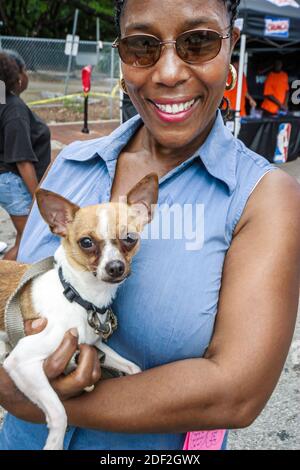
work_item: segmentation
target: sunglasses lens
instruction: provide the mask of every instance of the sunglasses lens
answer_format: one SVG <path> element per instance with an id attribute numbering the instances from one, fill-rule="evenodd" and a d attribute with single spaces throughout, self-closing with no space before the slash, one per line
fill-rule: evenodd
<path id="1" fill-rule="evenodd" d="M 149 36 L 142 35 L 136 36 L 138 35 L 126 38 L 120 40 L 119 49 L 119 53 L 121 58 L 124 63 L 137 67 L 146 67 L 154 64 L 158 60 L 160 53 L 160 46 L 159 42 L 156 38 Z"/>
<path id="2" fill-rule="evenodd" d="M 213 31 L 204 31 L 187 32 L 180 36 L 177 40 L 177 51 L 181 59 L 189 63 L 193 63 L 197 64 L 206 62 L 216 57 L 219 53 L 221 49 L 222 40 L 218 33 Z"/>

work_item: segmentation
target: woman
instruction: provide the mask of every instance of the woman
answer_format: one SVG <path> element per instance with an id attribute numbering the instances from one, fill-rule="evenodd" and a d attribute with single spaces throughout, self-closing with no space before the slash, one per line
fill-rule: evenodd
<path id="1" fill-rule="evenodd" d="M 65 150 L 54 164 L 43 185 L 82 205 L 117 199 L 145 174 L 154 171 L 160 175 L 159 211 L 156 217 L 165 220 L 184 207 L 189 228 L 183 236 L 178 236 L 178 227 L 171 224 L 170 237 L 162 236 L 153 222 L 154 237 L 144 237 L 141 249 L 134 261 L 132 276 L 121 287 L 113 307 L 119 319 L 119 327 L 109 341 L 111 348 L 140 366 L 143 372 L 134 376 L 99 381 L 98 363 L 93 349 L 81 345 L 81 360 L 77 371 L 65 378 L 61 374 L 77 346 L 76 332 L 68 333 L 59 349 L 45 362 L 45 370 L 66 408 L 70 426 L 65 442 L 65 449 L 182 449 L 186 432 L 195 430 L 239 428 L 249 426 L 265 406 L 279 378 L 292 339 L 298 302 L 300 217 L 299 213 L 300 189 L 294 180 L 246 148 L 228 132 L 217 109 L 222 101 L 233 47 L 238 39 L 238 32 L 233 27 L 239 2 L 218 0 L 127 0 L 117 2 L 118 40 L 124 78 L 123 85 L 140 115 L 133 118 L 108 137 L 86 143 L 75 143 Z M 19 394 L 4 371 L 0 370 L 0 403 L 11 413 L 6 418 L 0 440 L 2 449 L 40 449 L 43 445 L 47 431 L 44 422 L 43 414 Z M 51 235 L 34 207 L 21 244 L 19 260 L 32 262 L 52 254 L 60 241 Z M 36 332 L 45 325 L 26 325 L 27 335 Z M 82 393 L 83 387 L 96 383 L 95 390 L 89 394 Z M 160 41 L 169 42 L 160 49 Z"/>
<path id="2" fill-rule="evenodd" d="M 16 53 L 8 51 L 0 53 L 0 78 L 6 85 L 6 104 L 0 106 L 0 204 L 9 214 L 16 231 L 15 245 L 5 254 L 4 259 L 9 260 L 15 260 L 17 256 L 20 240 L 31 206 L 33 196 L 38 184 L 50 162 L 51 155 L 50 144 L 50 133 L 46 124 L 35 114 L 31 111 L 19 96 L 28 88 L 28 76 L 23 59 Z"/>

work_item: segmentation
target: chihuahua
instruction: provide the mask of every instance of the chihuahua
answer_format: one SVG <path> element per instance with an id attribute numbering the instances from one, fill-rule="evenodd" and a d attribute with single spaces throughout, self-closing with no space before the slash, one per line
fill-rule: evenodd
<path id="1" fill-rule="evenodd" d="M 118 287 L 130 274 L 131 261 L 139 248 L 141 231 L 153 218 L 153 207 L 157 204 L 158 192 L 158 178 L 155 173 L 145 176 L 119 203 L 112 202 L 81 208 L 59 195 L 40 188 L 36 193 L 36 199 L 41 215 L 49 226 L 52 233 L 61 237 L 61 243 L 54 256 L 54 265 L 52 269 L 36 277 L 25 286 L 20 295 L 19 306 L 24 320 L 32 320 L 41 317 L 47 318 L 47 327 L 38 334 L 22 338 L 4 361 L 3 366 L 20 391 L 44 411 L 49 431 L 44 450 L 61 450 L 67 425 L 67 416 L 62 403 L 50 384 L 43 370 L 43 361 L 55 351 L 61 342 L 66 331 L 72 328 L 78 329 L 78 344 L 96 345 L 105 355 L 104 366 L 115 368 L 127 374 L 134 374 L 140 372 L 140 368 L 116 353 L 103 342 L 106 332 L 111 333 L 111 325 L 107 320 L 107 316 L 112 313 L 110 306 L 116 294 Z M 10 261 L 0 261 L 0 331 L 5 332 L 5 310 L 10 297 L 17 287 L 22 277 L 30 266 Z"/>

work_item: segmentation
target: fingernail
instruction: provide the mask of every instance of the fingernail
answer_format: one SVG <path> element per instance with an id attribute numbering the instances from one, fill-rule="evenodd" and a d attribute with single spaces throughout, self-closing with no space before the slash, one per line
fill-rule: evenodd
<path id="1" fill-rule="evenodd" d="M 33 329 L 36 329 L 42 326 L 43 325 L 45 320 L 42 318 L 38 319 L 37 319 L 33 321 L 31 325 Z"/>
<path id="2" fill-rule="evenodd" d="M 77 328 L 72 328 L 71 330 L 70 328 L 70 332 L 74 337 L 78 337 L 78 332 Z"/>

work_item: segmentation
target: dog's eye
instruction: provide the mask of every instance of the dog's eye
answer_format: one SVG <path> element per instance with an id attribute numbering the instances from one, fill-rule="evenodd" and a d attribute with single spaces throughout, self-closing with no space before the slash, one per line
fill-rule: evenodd
<path id="1" fill-rule="evenodd" d="M 132 246 L 137 243 L 139 236 L 138 238 L 138 234 L 134 233 L 128 233 L 126 238 L 124 238 L 124 242 L 128 245 Z"/>
<path id="2" fill-rule="evenodd" d="M 90 249 L 94 247 L 94 243 L 91 238 L 87 237 L 80 239 L 79 241 L 79 245 L 84 249 Z"/>

